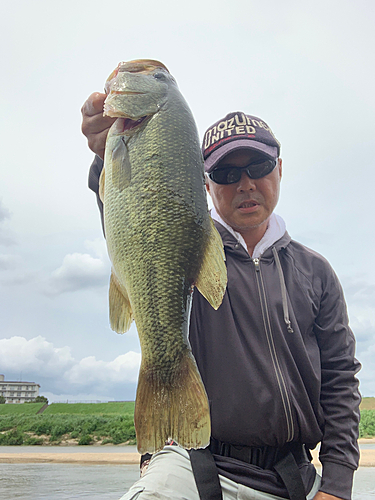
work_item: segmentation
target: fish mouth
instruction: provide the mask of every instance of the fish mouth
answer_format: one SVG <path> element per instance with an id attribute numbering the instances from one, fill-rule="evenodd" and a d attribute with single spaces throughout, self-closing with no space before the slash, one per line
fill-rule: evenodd
<path id="1" fill-rule="evenodd" d="M 129 118 L 124 118 L 124 126 L 123 131 L 130 130 L 131 130 L 137 127 L 143 123 L 147 118 L 147 115 L 146 115 L 137 120 L 133 120 Z"/>
<path id="2" fill-rule="evenodd" d="M 115 134 L 127 134 L 135 132 L 149 117 L 146 115 L 136 120 L 126 117 L 117 117 L 117 119 L 113 126 Z"/>
<path id="3" fill-rule="evenodd" d="M 123 95 L 144 95 L 144 93 L 143 92 L 131 91 L 120 91 L 112 90 L 111 89 L 110 94 Z"/>

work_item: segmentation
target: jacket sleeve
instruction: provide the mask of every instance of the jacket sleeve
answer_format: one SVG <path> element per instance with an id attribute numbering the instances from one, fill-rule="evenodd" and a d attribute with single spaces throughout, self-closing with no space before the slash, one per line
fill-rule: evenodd
<path id="1" fill-rule="evenodd" d="M 88 184 L 89 188 L 96 193 L 98 207 L 100 212 L 103 231 L 105 233 L 104 227 L 103 210 L 103 204 L 99 196 L 99 180 L 103 167 L 103 161 L 100 157 L 96 155 L 92 164 L 89 171 Z"/>
<path id="2" fill-rule="evenodd" d="M 354 336 L 349 326 L 346 306 L 342 288 L 337 277 L 328 263 L 320 287 L 321 292 L 320 309 L 315 324 L 315 331 L 321 354 L 321 405 L 323 410 L 325 421 L 320 453 L 320 458 L 323 468 L 321 491 L 337 496 L 346 500 L 350 500 L 354 471 L 358 468 L 359 456 L 359 451 L 357 442 L 358 436 L 360 394 L 358 388 L 358 381 L 355 375 L 360 369 L 361 365 L 355 358 L 355 341 Z"/>

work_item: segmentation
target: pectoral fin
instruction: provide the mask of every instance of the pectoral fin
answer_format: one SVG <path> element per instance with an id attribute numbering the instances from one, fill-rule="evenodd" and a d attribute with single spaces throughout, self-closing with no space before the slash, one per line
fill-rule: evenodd
<path id="1" fill-rule="evenodd" d="M 103 204 L 104 202 L 104 197 L 105 179 L 105 169 L 104 166 L 100 175 L 99 182 L 99 197 Z"/>
<path id="2" fill-rule="evenodd" d="M 205 251 L 202 265 L 198 277 L 195 282 L 195 285 L 201 293 L 215 310 L 220 306 L 225 293 L 227 282 L 227 274 L 225 262 L 225 256 L 222 241 L 220 236 L 214 225 L 212 220 L 210 220 L 211 226 L 210 236 Z"/>
<path id="3" fill-rule="evenodd" d="M 112 169 L 112 181 L 113 185 L 117 187 L 121 191 L 127 187 L 128 187 L 131 181 L 131 166 L 128 153 L 127 147 L 124 136 L 117 136 L 112 138 L 111 149 L 110 153 L 111 157 Z"/>
<path id="4" fill-rule="evenodd" d="M 109 296 L 109 304 L 110 324 L 112 329 L 118 333 L 124 333 L 128 331 L 134 318 L 133 315 L 129 298 L 127 293 L 124 287 L 120 287 L 119 283 L 112 269 L 110 281 Z"/>

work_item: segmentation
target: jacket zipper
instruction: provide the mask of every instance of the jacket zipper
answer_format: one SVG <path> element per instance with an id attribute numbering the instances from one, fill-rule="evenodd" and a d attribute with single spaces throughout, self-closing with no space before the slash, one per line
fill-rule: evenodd
<path id="1" fill-rule="evenodd" d="M 290 400 L 288 395 L 284 378 L 281 369 L 277 354 L 272 332 L 264 284 L 260 267 L 260 259 L 256 258 L 253 260 L 255 267 L 257 284 L 260 298 L 261 308 L 266 337 L 271 356 L 272 361 L 276 376 L 282 400 L 287 426 L 287 442 L 289 442 L 293 439 L 294 431 Z"/>

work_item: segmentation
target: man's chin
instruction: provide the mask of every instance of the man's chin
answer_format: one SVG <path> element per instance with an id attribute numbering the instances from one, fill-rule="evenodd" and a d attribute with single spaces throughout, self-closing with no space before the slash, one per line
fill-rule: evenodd
<path id="1" fill-rule="evenodd" d="M 268 225 L 268 221 L 270 216 L 263 218 L 254 218 L 248 217 L 247 220 L 239 221 L 231 221 L 234 223 L 227 222 L 234 230 L 240 233 L 255 230 L 263 226 L 263 225 L 267 226 Z"/>

